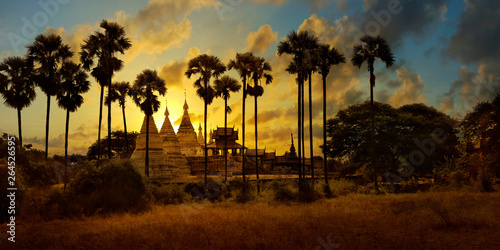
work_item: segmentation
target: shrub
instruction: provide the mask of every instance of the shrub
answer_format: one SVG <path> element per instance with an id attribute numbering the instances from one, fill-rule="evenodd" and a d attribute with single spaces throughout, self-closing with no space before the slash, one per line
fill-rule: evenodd
<path id="1" fill-rule="evenodd" d="M 235 198 L 234 200 L 239 203 L 245 203 L 250 201 L 254 199 L 255 197 L 255 188 L 249 181 L 245 181 L 244 182 L 242 178 L 235 178 L 229 182 L 229 184 L 226 190 L 229 190 L 230 194 L 232 190 L 232 192 Z"/>
<path id="2" fill-rule="evenodd" d="M 70 188 L 73 194 L 78 197 L 79 202 L 84 208 L 84 212 L 88 214 L 99 213 L 105 213 L 117 211 L 139 211 L 145 208 L 146 202 L 145 198 L 146 188 L 141 175 L 135 169 L 129 161 L 111 160 L 113 161 L 103 162 L 100 167 L 95 168 L 88 164 L 84 164 L 78 169 L 74 178 L 70 184 Z"/>
<path id="3" fill-rule="evenodd" d="M 221 201 L 227 192 L 229 192 L 224 184 L 213 179 L 208 178 L 206 186 L 203 182 L 189 183 L 185 186 L 184 191 L 192 196 L 193 200 L 195 201 L 207 199 L 213 202 L 217 201 Z"/>
<path id="4" fill-rule="evenodd" d="M 299 182 L 299 190 L 297 198 L 298 201 L 301 202 L 309 203 L 318 200 L 320 197 L 319 193 L 315 190 L 312 182 L 306 180 L 306 181 Z"/>
<path id="5" fill-rule="evenodd" d="M 269 185 L 269 189 L 272 191 L 273 199 L 274 201 L 287 203 L 296 199 L 296 185 L 294 181 L 279 179 L 275 179 L 277 180 L 273 180 Z"/>
<path id="6" fill-rule="evenodd" d="M 188 194 L 184 191 L 184 187 L 182 185 L 174 184 L 167 184 L 169 185 L 164 185 L 156 188 L 152 190 L 152 194 L 156 202 L 160 204 L 178 204 L 182 203 L 187 200 L 188 196 Z"/>

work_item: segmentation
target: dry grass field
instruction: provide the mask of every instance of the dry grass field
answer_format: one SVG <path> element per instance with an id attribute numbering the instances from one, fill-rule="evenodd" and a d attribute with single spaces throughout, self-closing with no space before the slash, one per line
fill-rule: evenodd
<path id="1" fill-rule="evenodd" d="M 217 203 L 190 203 L 178 205 L 155 206 L 147 212 L 138 214 L 119 214 L 103 217 L 57 220 L 35 223 L 20 219 L 17 224 L 16 244 L 6 244 L 5 239 L 1 239 L 0 249 L 337 249 L 497 249 L 500 244 L 500 193 L 472 193 L 461 191 L 411 194 L 389 195 L 366 195 L 354 194 L 333 199 L 323 199 L 311 204 L 277 204 L 258 199 L 247 204 L 238 204 L 228 201 Z"/>

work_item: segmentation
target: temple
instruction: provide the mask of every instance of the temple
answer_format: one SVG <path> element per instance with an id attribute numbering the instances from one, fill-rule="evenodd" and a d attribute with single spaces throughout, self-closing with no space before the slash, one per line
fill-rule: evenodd
<path id="1" fill-rule="evenodd" d="M 180 144 L 181 152 L 183 154 L 187 157 L 198 156 L 203 156 L 204 154 L 201 146 L 198 140 L 199 139 L 196 134 L 193 126 L 190 119 L 188 112 L 189 107 L 186 100 L 183 107 L 184 111 L 181 122 L 180 126 L 177 133 L 177 137 Z"/>

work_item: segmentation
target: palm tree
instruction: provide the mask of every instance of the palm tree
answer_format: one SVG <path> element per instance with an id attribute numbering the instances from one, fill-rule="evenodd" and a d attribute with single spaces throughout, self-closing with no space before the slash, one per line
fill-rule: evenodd
<path id="1" fill-rule="evenodd" d="M 40 34 L 35 39 L 34 43 L 28 46 L 27 45 L 29 59 L 38 63 L 39 67 L 35 71 L 35 82 L 47 96 L 46 128 L 45 141 L 45 160 L 47 160 L 48 156 L 49 121 L 51 96 L 55 96 L 59 90 L 60 80 L 59 81 L 58 70 L 59 66 L 67 59 L 73 56 L 73 53 L 68 45 L 62 43 L 62 39 L 60 36 L 53 34 L 47 35 Z"/>
<path id="2" fill-rule="evenodd" d="M 323 161 L 325 180 L 325 188 L 327 192 L 331 192 L 328 182 L 327 169 L 327 151 L 326 144 L 327 146 L 326 125 L 327 121 L 326 120 L 326 80 L 329 73 L 332 65 L 336 65 L 341 63 L 345 63 L 345 56 L 334 47 L 330 48 L 330 46 L 326 44 L 322 44 L 318 49 L 318 54 L 320 55 L 318 63 L 318 70 L 322 77 L 323 85 Z"/>
<path id="3" fill-rule="evenodd" d="M 127 129 L 126 122 L 125 109 L 126 97 L 130 95 L 130 91 L 131 87 L 129 82 L 117 82 L 112 85 L 110 95 L 106 97 L 105 101 L 106 105 L 110 105 L 110 102 L 113 102 L 118 100 L 119 104 L 122 109 L 125 136 L 126 148 L 127 157 L 129 154 L 129 143 L 127 137 Z"/>
<path id="4" fill-rule="evenodd" d="M 272 70 L 272 69 L 269 63 L 265 61 L 265 59 L 261 57 L 256 57 L 253 65 L 251 69 L 252 71 L 252 77 L 254 81 L 254 87 L 248 87 L 248 95 L 254 96 L 255 100 L 254 104 L 256 105 L 254 109 L 255 113 L 255 139 L 256 161 L 256 176 L 257 182 L 258 192 L 260 192 L 259 178 L 258 165 L 258 134 L 257 117 L 258 111 L 257 98 L 263 95 L 264 91 L 263 87 L 258 83 L 262 78 L 266 78 L 266 85 L 272 83 L 273 78 L 270 74 L 266 73 Z"/>
<path id="5" fill-rule="evenodd" d="M 230 92 L 237 92 L 242 88 L 241 84 L 239 84 L 237 80 L 228 76 L 224 76 L 219 79 L 215 80 L 215 89 L 217 97 L 223 97 L 225 104 L 224 130 L 225 138 L 224 145 L 225 167 L 225 182 L 227 182 L 227 114 L 230 110 L 227 104 L 227 101 L 230 97 Z"/>
<path id="6" fill-rule="evenodd" d="M 370 89 L 371 111 L 371 129 L 372 165 L 375 182 L 375 188 L 378 192 L 378 184 L 376 170 L 375 148 L 374 129 L 375 131 L 374 118 L 373 89 L 375 86 L 374 63 L 376 58 L 378 58 L 386 64 L 386 68 L 393 67 L 395 60 L 395 58 L 386 40 L 379 36 L 375 37 L 366 35 L 360 39 L 361 43 L 354 46 L 353 55 L 351 61 L 353 65 L 361 68 L 362 64 L 366 61 L 368 65 L 368 70 L 370 73 Z"/>
<path id="7" fill-rule="evenodd" d="M 112 78 L 115 72 L 121 70 L 123 67 L 123 61 L 117 58 L 116 55 L 118 52 L 122 54 L 131 47 L 131 42 L 125 35 L 125 28 L 114 22 L 108 22 L 106 19 L 100 22 L 100 28 L 104 29 L 104 33 L 96 32 L 85 40 L 83 45 L 81 46 L 80 59 L 83 64 L 84 69 L 90 71 L 90 68 L 93 64 L 93 59 L 97 57 L 97 66 L 93 69 L 92 74 L 101 84 L 101 94 L 100 105 L 99 124 L 98 147 L 98 152 L 100 152 L 100 134 L 102 114 L 102 106 L 104 86 L 108 86 L 108 95 L 111 90 Z M 111 104 L 108 107 L 108 158 L 112 158 L 111 147 Z"/>
<path id="8" fill-rule="evenodd" d="M 251 76 L 251 69 L 255 61 L 255 57 L 252 52 L 248 52 L 243 54 L 237 53 L 235 60 L 230 60 L 228 64 L 228 68 L 229 70 L 233 69 L 237 70 L 242 80 L 243 89 L 242 112 L 242 150 L 241 148 L 242 156 L 242 173 L 243 181 L 245 181 L 245 112 L 245 105 L 247 93 L 247 81 Z"/>
<path id="9" fill-rule="evenodd" d="M 82 66 L 70 61 L 64 63 L 60 71 L 61 79 L 61 86 L 60 90 L 57 95 L 58 106 L 66 110 L 66 118 L 65 141 L 65 173 L 67 173 L 68 157 L 68 142 L 69 120 L 70 112 L 74 112 L 83 104 L 84 100 L 82 94 L 88 92 L 90 88 L 90 84 L 88 80 L 88 76 L 81 67 Z M 66 186 L 66 178 L 64 178 L 64 190 Z"/>
<path id="10" fill-rule="evenodd" d="M 304 40 L 302 42 L 306 49 L 306 54 L 303 67 L 304 66 L 308 76 L 309 80 L 308 91 L 309 89 L 309 132 L 310 138 L 309 142 L 310 144 L 311 178 L 314 183 L 314 177 L 313 154 L 313 140 L 312 117 L 312 77 L 313 73 L 317 71 L 318 57 L 321 55 L 318 55 L 319 42 L 318 38 L 312 35 L 306 36 L 308 35 L 304 35 L 300 37 Z M 304 92 L 302 89 L 302 95 Z M 301 101 L 304 102 L 304 100 Z M 304 114 L 304 112 L 301 113 Z"/>
<path id="11" fill-rule="evenodd" d="M 131 94 L 132 97 L 137 106 L 145 113 L 146 117 L 146 145 L 145 168 L 145 175 L 149 178 L 149 124 L 150 116 L 157 112 L 160 107 L 160 102 L 155 92 L 162 96 L 165 96 L 167 89 L 165 85 L 165 81 L 158 76 L 157 72 L 147 69 L 140 73 L 137 77 L 132 87 Z"/>
<path id="12" fill-rule="evenodd" d="M 15 56 L 16 57 L 9 57 L 4 59 L 3 63 L 0 64 L 0 94 L 2 94 L 5 105 L 17 109 L 18 123 L 18 129 L 20 146 L 22 149 L 22 134 L 21 111 L 24 108 L 30 106 L 32 101 L 36 98 L 35 86 L 32 80 L 32 76 L 33 64 L 27 59 Z"/>
<path id="13" fill-rule="evenodd" d="M 304 93 L 303 86 L 305 80 L 309 73 L 311 65 L 306 62 L 310 62 L 309 58 L 310 58 L 309 54 L 315 49 L 318 42 L 317 38 L 305 31 L 298 32 L 293 31 L 288 34 L 286 39 L 280 42 L 278 46 L 278 55 L 287 54 L 293 55 L 293 60 L 287 69 L 288 73 L 297 74 L 298 92 L 298 124 L 299 138 L 298 143 L 299 167 L 299 171 L 304 165 L 302 153 L 304 153 L 304 141 L 303 143 L 304 132 L 303 125 L 304 127 L 303 118 L 304 112 L 303 97 Z M 300 149 L 302 144 L 302 150 Z M 301 178 L 298 179 L 301 181 Z M 300 178 L 300 172 L 299 173 Z"/>
<path id="14" fill-rule="evenodd" d="M 204 139 L 205 143 L 204 147 L 205 161 L 205 186 L 207 183 L 207 170 L 208 166 L 207 143 L 207 126 L 207 106 L 211 104 L 216 94 L 214 90 L 210 84 L 210 80 L 212 76 L 217 79 L 220 75 L 226 71 L 226 67 L 223 64 L 218 57 L 205 54 L 196 57 L 190 60 L 188 64 L 188 68 L 185 74 L 189 79 L 193 74 L 200 74 L 200 77 L 195 81 L 194 85 L 197 90 L 197 95 L 204 100 Z"/>

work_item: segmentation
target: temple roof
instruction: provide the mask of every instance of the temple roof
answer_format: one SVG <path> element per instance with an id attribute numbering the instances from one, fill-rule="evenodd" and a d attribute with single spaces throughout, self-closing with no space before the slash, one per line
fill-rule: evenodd
<path id="1" fill-rule="evenodd" d="M 149 116 L 149 133 L 158 133 L 158 131 L 156 125 L 152 116 Z M 144 118 L 142 126 L 140 132 L 142 134 L 146 134 L 146 130 L 147 116 L 144 116 Z"/>

